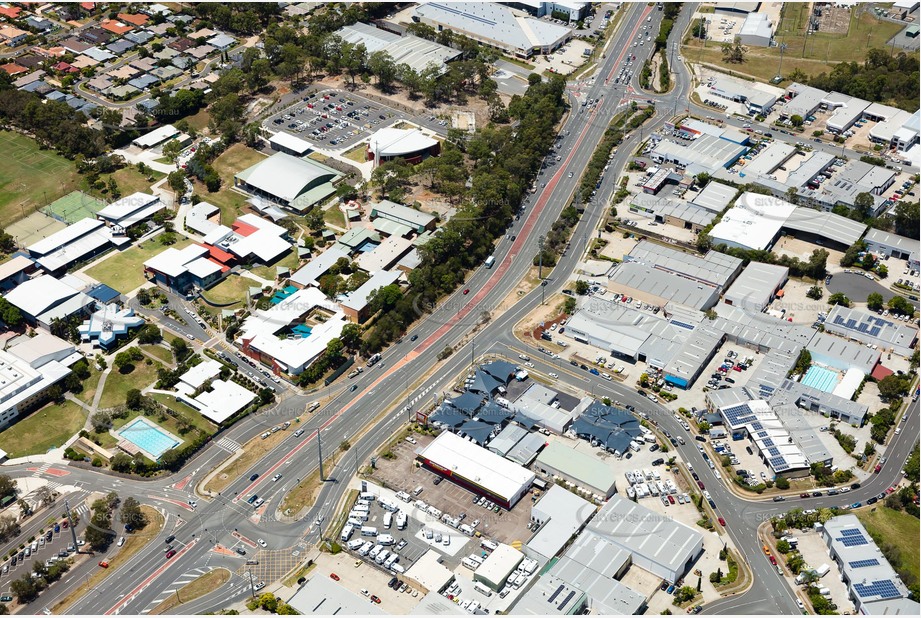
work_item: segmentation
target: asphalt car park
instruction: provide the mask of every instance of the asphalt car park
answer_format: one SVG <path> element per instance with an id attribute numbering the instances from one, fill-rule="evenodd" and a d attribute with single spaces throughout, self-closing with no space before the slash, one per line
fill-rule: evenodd
<path id="1" fill-rule="evenodd" d="M 13 580 L 20 578 L 23 574 L 34 571 L 33 565 L 38 562 L 50 565 L 52 561 L 60 560 L 75 556 L 78 547 L 74 546 L 71 532 L 68 528 L 64 528 L 61 521 L 49 527 L 41 535 L 36 534 L 32 542 L 28 542 L 22 538 L 20 542 L 25 543 L 25 547 L 19 550 L 16 555 L 4 561 L 0 567 L 0 590 L 8 591 Z M 84 544 L 78 533 L 78 544 Z"/>
<path id="2" fill-rule="evenodd" d="M 381 104 L 351 93 L 346 93 L 335 90 L 324 90 L 305 95 L 301 100 L 265 120 L 266 128 L 276 132 L 283 131 L 312 143 L 318 148 L 330 150 L 348 149 L 380 129 L 392 125 L 395 121 L 404 119 L 403 115 Z"/>

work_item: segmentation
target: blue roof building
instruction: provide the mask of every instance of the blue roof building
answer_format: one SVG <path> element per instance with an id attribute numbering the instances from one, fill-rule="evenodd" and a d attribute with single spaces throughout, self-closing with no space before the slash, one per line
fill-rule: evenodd
<path id="1" fill-rule="evenodd" d="M 130 329 L 142 326 L 145 322 L 143 318 L 135 315 L 131 308 L 119 309 L 116 304 L 97 305 L 96 310 L 79 328 L 82 341 L 92 343 L 106 349 L 112 346 L 119 337 L 127 335 Z"/>

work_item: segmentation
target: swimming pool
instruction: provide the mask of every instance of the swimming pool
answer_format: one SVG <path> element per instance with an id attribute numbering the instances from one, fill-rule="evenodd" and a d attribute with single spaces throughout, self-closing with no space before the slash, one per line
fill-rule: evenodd
<path id="1" fill-rule="evenodd" d="M 126 425 L 118 432 L 120 437 L 134 444 L 157 459 L 165 452 L 179 445 L 182 442 L 143 417 L 138 417 Z"/>
<path id="2" fill-rule="evenodd" d="M 805 385 L 813 387 L 823 392 L 833 392 L 839 381 L 839 377 L 837 373 L 826 368 L 814 365 L 808 369 L 801 381 Z"/>

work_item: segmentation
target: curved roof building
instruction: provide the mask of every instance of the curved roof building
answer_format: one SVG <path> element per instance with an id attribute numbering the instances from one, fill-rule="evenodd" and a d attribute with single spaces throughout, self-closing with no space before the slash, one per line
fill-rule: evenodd
<path id="1" fill-rule="evenodd" d="M 319 201 L 333 194 L 335 190 L 333 183 L 340 175 L 336 170 L 309 159 L 303 159 L 279 152 L 235 175 L 235 186 L 261 197 L 274 201 L 301 213 Z"/>

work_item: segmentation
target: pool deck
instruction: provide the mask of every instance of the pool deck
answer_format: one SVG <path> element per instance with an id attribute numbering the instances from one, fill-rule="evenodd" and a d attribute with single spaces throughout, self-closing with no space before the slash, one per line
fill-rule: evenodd
<path id="1" fill-rule="evenodd" d="M 148 450 L 142 445 L 129 438 L 127 435 L 123 435 L 126 431 L 139 424 L 144 425 L 148 431 L 156 431 L 175 443 L 170 448 L 175 448 L 183 443 L 183 439 L 175 435 L 156 423 L 142 416 L 138 416 L 117 431 L 113 431 L 112 434 L 121 441 L 126 441 L 133 445 L 146 457 L 153 461 L 157 461 L 161 455 L 169 449 L 163 449 L 158 454 Z"/>

